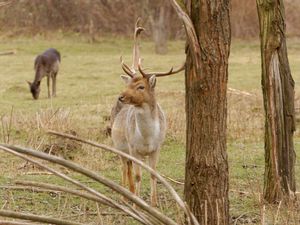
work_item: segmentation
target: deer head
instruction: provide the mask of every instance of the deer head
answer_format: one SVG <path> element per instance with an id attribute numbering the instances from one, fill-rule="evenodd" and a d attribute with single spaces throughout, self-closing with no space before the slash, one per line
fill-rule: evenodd
<path id="1" fill-rule="evenodd" d="M 142 106 L 143 103 L 151 103 L 154 99 L 154 89 L 156 81 L 156 79 L 155 75 L 152 76 L 148 78 L 142 77 L 135 77 L 133 78 L 129 76 L 123 75 L 121 75 L 121 77 L 124 81 L 127 87 L 126 88 L 121 94 L 119 97 L 119 101 L 126 104 L 131 104 L 137 106 Z"/>
<path id="2" fill-rule="evenodd" d="M 40 81 L 36 82 L 32 82 L 34 83 L 27 81 L 28 85 L 29 85 L 30 91 L 31 92 L 34 99 L 37 100 L 39 98 L 40 90 Z"/>
<path id="3" fill-rule="evenodd" d="M 142 69 L 141 64 L 141 60 L 139 60 L 138 67 L 139 72 L 142 76 L 125 75 L 121 75 L 121 77 L 127 86 L 124 92 L 119 96 L 119 100 L 124 103 L 127 104 L 131 104 L 136 106 L 140 106 L 144 103 L 148 103 L 148 104 L 154 101 L 155 101 L 154 88 L 155 90 L 156 81 L 156 77 L 172 75 L 181 71 L 184 69 L 184 66 L 174 71 L 172 67 L 168 72 L 153 72 L 147 73 Z"/>
<path id="4" fill-rule="evenodd" d="M 125 64 L 121 56 L 121 64 L 123 71 L 128 75 L 121 75 L 121 77 L 125 83 L 127 88 L 123 91 L 119 97 L 119 101 L 126 104 L 131 104 L 136 106 L 140 106 L 144 103 L 150 103 L 155 101 L 154 89 L 156 84 L 156 77 L 166 76 L 170 75 L 175 74 L 181 71 L 185 68 L 185 64 L 177 70 L 173 70 L 173 68 L 166 72 L 145 72 L 142 68 L 139 48 L 138 37 L 141 32 L 145 30 L 143 27 L 138 26 L 140 19 L 138 19 L 135 25 L 134 39 L 133 56 L 133 62 L 131 67 Z M 138 71 L 143 76 L 138 76 Z"/>

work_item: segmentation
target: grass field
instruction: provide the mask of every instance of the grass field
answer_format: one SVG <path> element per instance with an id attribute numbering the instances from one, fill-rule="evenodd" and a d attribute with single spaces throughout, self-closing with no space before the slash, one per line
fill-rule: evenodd
<path id="1" fill-rule="evenodd" d="M 91 45 L 81 38 L 72 36 L 53 39 L 36 38 L 2 39 L 0 43 L 0 51 L 16 49 L 18 54 L 7 56 L 0 56 L 0 91 L 1 141 L 30 147 L 46 152 L 50 150 L 54 153 L 104 175 L 119 183 L 120 179 L 120 164 L 117 156 L 85 145 L 80 145 L 47 135 L 41 126 L 48 129 L 74 133 L 80 136 L 106 144 L 111 145 L 111 140 L 104 133 L 111 107 L 116 97 L 124 86 L 119 76 L 122 72 L 119 63 L 120 55 L 130 65 L 132 41 L 125 39 L 104 39 Z M 229 71 L 228 112 L 228 148 L 230 175 L 230 211 L 233 221 L 237 224 L 260 224 L 263 218 L 267 224 L 300 224 L 299 201 L 280 208 L 263 204 L 262 198 L 264 163 L 263 134 L 264 125 L 260 79 L 260 54 L 258 41 L 232 41 Z M 16 180 L 28 180 L 68 185 L 60 179 L 46 173 L 39 168 L 4 152 L 0 152 L 0 208 L 75 220 L 87 224 L 135 224 L 132 220 L 107 208 L 101 206 L 97 208 L 95 204 L 67 194 L 57 193 L 22 191 L 12 189 Z M 159 102 L 167 114 L 168 128 L 166 140 L 162 148 L 158 171 L 162 174 L 182 182 L 184 182 L 185 140 L 184 78 L 182 73 L 175 76 L 159 79 L 156 88 Z M 26 80 L 34 80 L 33 63 L 35 56 L 51 46 L 57 48 L 62 54 L 61 70 L 58 75 L 57 99 L 47 99 L 46 81 L 42 81 L 42 88 L 40 99 L 36 101 L 32 100 Z M 169 54 L 162 56 L 154 54 L 153 43 L 145 41 L 142 46 L 143 67 L 164 71 L 173 66 L 180 66 L 185 59 L 184 42 L 169 42 Z M 296 107 L 299 107 L 300 90 L 298 86 L 300 79 L 300 40 L 292 39 L 287 42 L 292 73 L 296 83 Z M 158 184 L 160 209 L 175 219 L 177 210 L 164 188 Z M 102 186 L 81 176 L 58 167 L 73 177 L 77 178 L 111 196 L 117 197 Z M 298 188 L 300 184 L 300 136 L 298 130 L 295 135 L 295 147 L 297 155 L 296 175 Z M 149 175 L 144 172 L 142 192 L 142 197 L 149 202 Z M 173 184 L 179 194 L 183 193 L 183 185 Z M 246 91 L 247 95 L 239 91 Z"/>

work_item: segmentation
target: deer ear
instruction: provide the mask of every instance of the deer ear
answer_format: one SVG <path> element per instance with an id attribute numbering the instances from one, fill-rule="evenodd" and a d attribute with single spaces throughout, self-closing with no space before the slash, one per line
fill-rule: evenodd
<path id="1" fill-rule="evenodd" d="M 126 84 L 128 84 L 132 79 L 130 76 L 126 75 L 122 75 L 120 76 L 121 78 L 125 83 Z"/>
<path id="2" fill-rule="evenodd" d="M 32 83 L 31 82 L 26 80 L 26 82 L 27 82 L 30 87 Z"/>
<path id="3" fill-rule="evenodd" d="M 149 84 L 151 88 L 154 88 L 156 84 L 156 77 L 157 76 L 153 75 L 149 78 Z"/>

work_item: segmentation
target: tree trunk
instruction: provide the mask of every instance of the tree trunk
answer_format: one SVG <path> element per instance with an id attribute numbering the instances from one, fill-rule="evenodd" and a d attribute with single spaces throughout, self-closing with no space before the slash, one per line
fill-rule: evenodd
<path id="1" fill-rule="evenodd" d="M 168 32 L 167 25 L 168 17 L 170 16 L 169 11 L 166 5 L 164 4 L 159 7 L 159 12 L 157 16 L 153 18 L 154 17 L 150 17 L 150 20 L 152 28 L 153 33 L 153 37 L 155 44 L 155 52 L 158 54 L 166 54 L 168 50 L 167 48 Z"/>
<path id="2" fill-rule="evenodd" d="M 187 121 L 186 146 L 186 167 L 184 192 L 185 198 L 191 210 L 198 220 L 200 224 L 211 225 L 229 225 L 228 174 L 228 167 L 226 147 L 227 92 L 228 70 L 228 60 L 231 40 L 230 33 L 229 0 L 196 0 L 187 2 L 186 7 L 189 15 L 185 15 L 177 10 L 185 25 L 188 40 L 186 51 L 186 114 Z M 191 24 L 188 23 L 190 17 Z"/>
<path id="3" fill-rule="evenodd" d="M 270 203 L 275 203 L 281 200 L 283 196 L 291 197 L 295 191 L 295 154 L 293 140 L 293 134 L 295 130 L 294 95 L 294 81 L 291 75 L 287 54 L 285 34 L 285 23 L 284 6 L 282 0 L 257 0 L 257 4 L 260 26 L 261 52 L 262 62 L 262 87 L 264 100 L 265 116 L 265 166 L 264 189 L 264 198 Z"/>
<path id="4" fill-rule="evenodd" d="M 145 9 L 149 15 L 149 21 L 151 25 L 152 32 L 155 45 L 155 52 L 158 54 L 166 54 L 168 50 L 167 45 L 169 35 L 170 27 L 170 22 L 171 10 L 170 6 L 167 1 L 155 1 L 151 0 L 151 1 L 147 0 L 146 2 L 145 0 Z"/>

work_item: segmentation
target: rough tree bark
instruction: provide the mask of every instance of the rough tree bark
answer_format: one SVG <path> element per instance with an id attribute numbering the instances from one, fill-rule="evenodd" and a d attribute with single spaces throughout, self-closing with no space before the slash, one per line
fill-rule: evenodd
<path id="1" fill-rule="evenodd" d="M 200 224 L 229 225 L 228 174 L 228 167 L 226 147 L 227 88 L 228 74 L 228 60 L 230 49 L 231 38 L 230 33 L 229 0 L 198 0 L 181 2 L 181 7 L 173 0 L 172 3 L 177 12 L 184 23 L 187 35 L 186 60 L 186 71 L 185 75 L 186 91 L 186 116 L 187 120 L 186 147 L 186 166 L 184 194 L 187 202 L 190 208 L 198 220 Z M 181 9 L 185 7 L 187 14 Z"/>
<path id="2" fill-rule="evenodd" d="M 262 85 L 264 101 L 265 115 L 265 159 L 264 198 L 271 203 L 275 203 L 281 200 L 285 196 L 291 197 L 295 191 L 295 154 L 293 140 L 293 134 L 295 130 L 294 95 L 294 81 L 291 75 L 288 59 L 285 35 L 285 17 L 283 0 L 257 0 L 257 4 L 260 26 L 261 52 L 262 62 Z"/>

